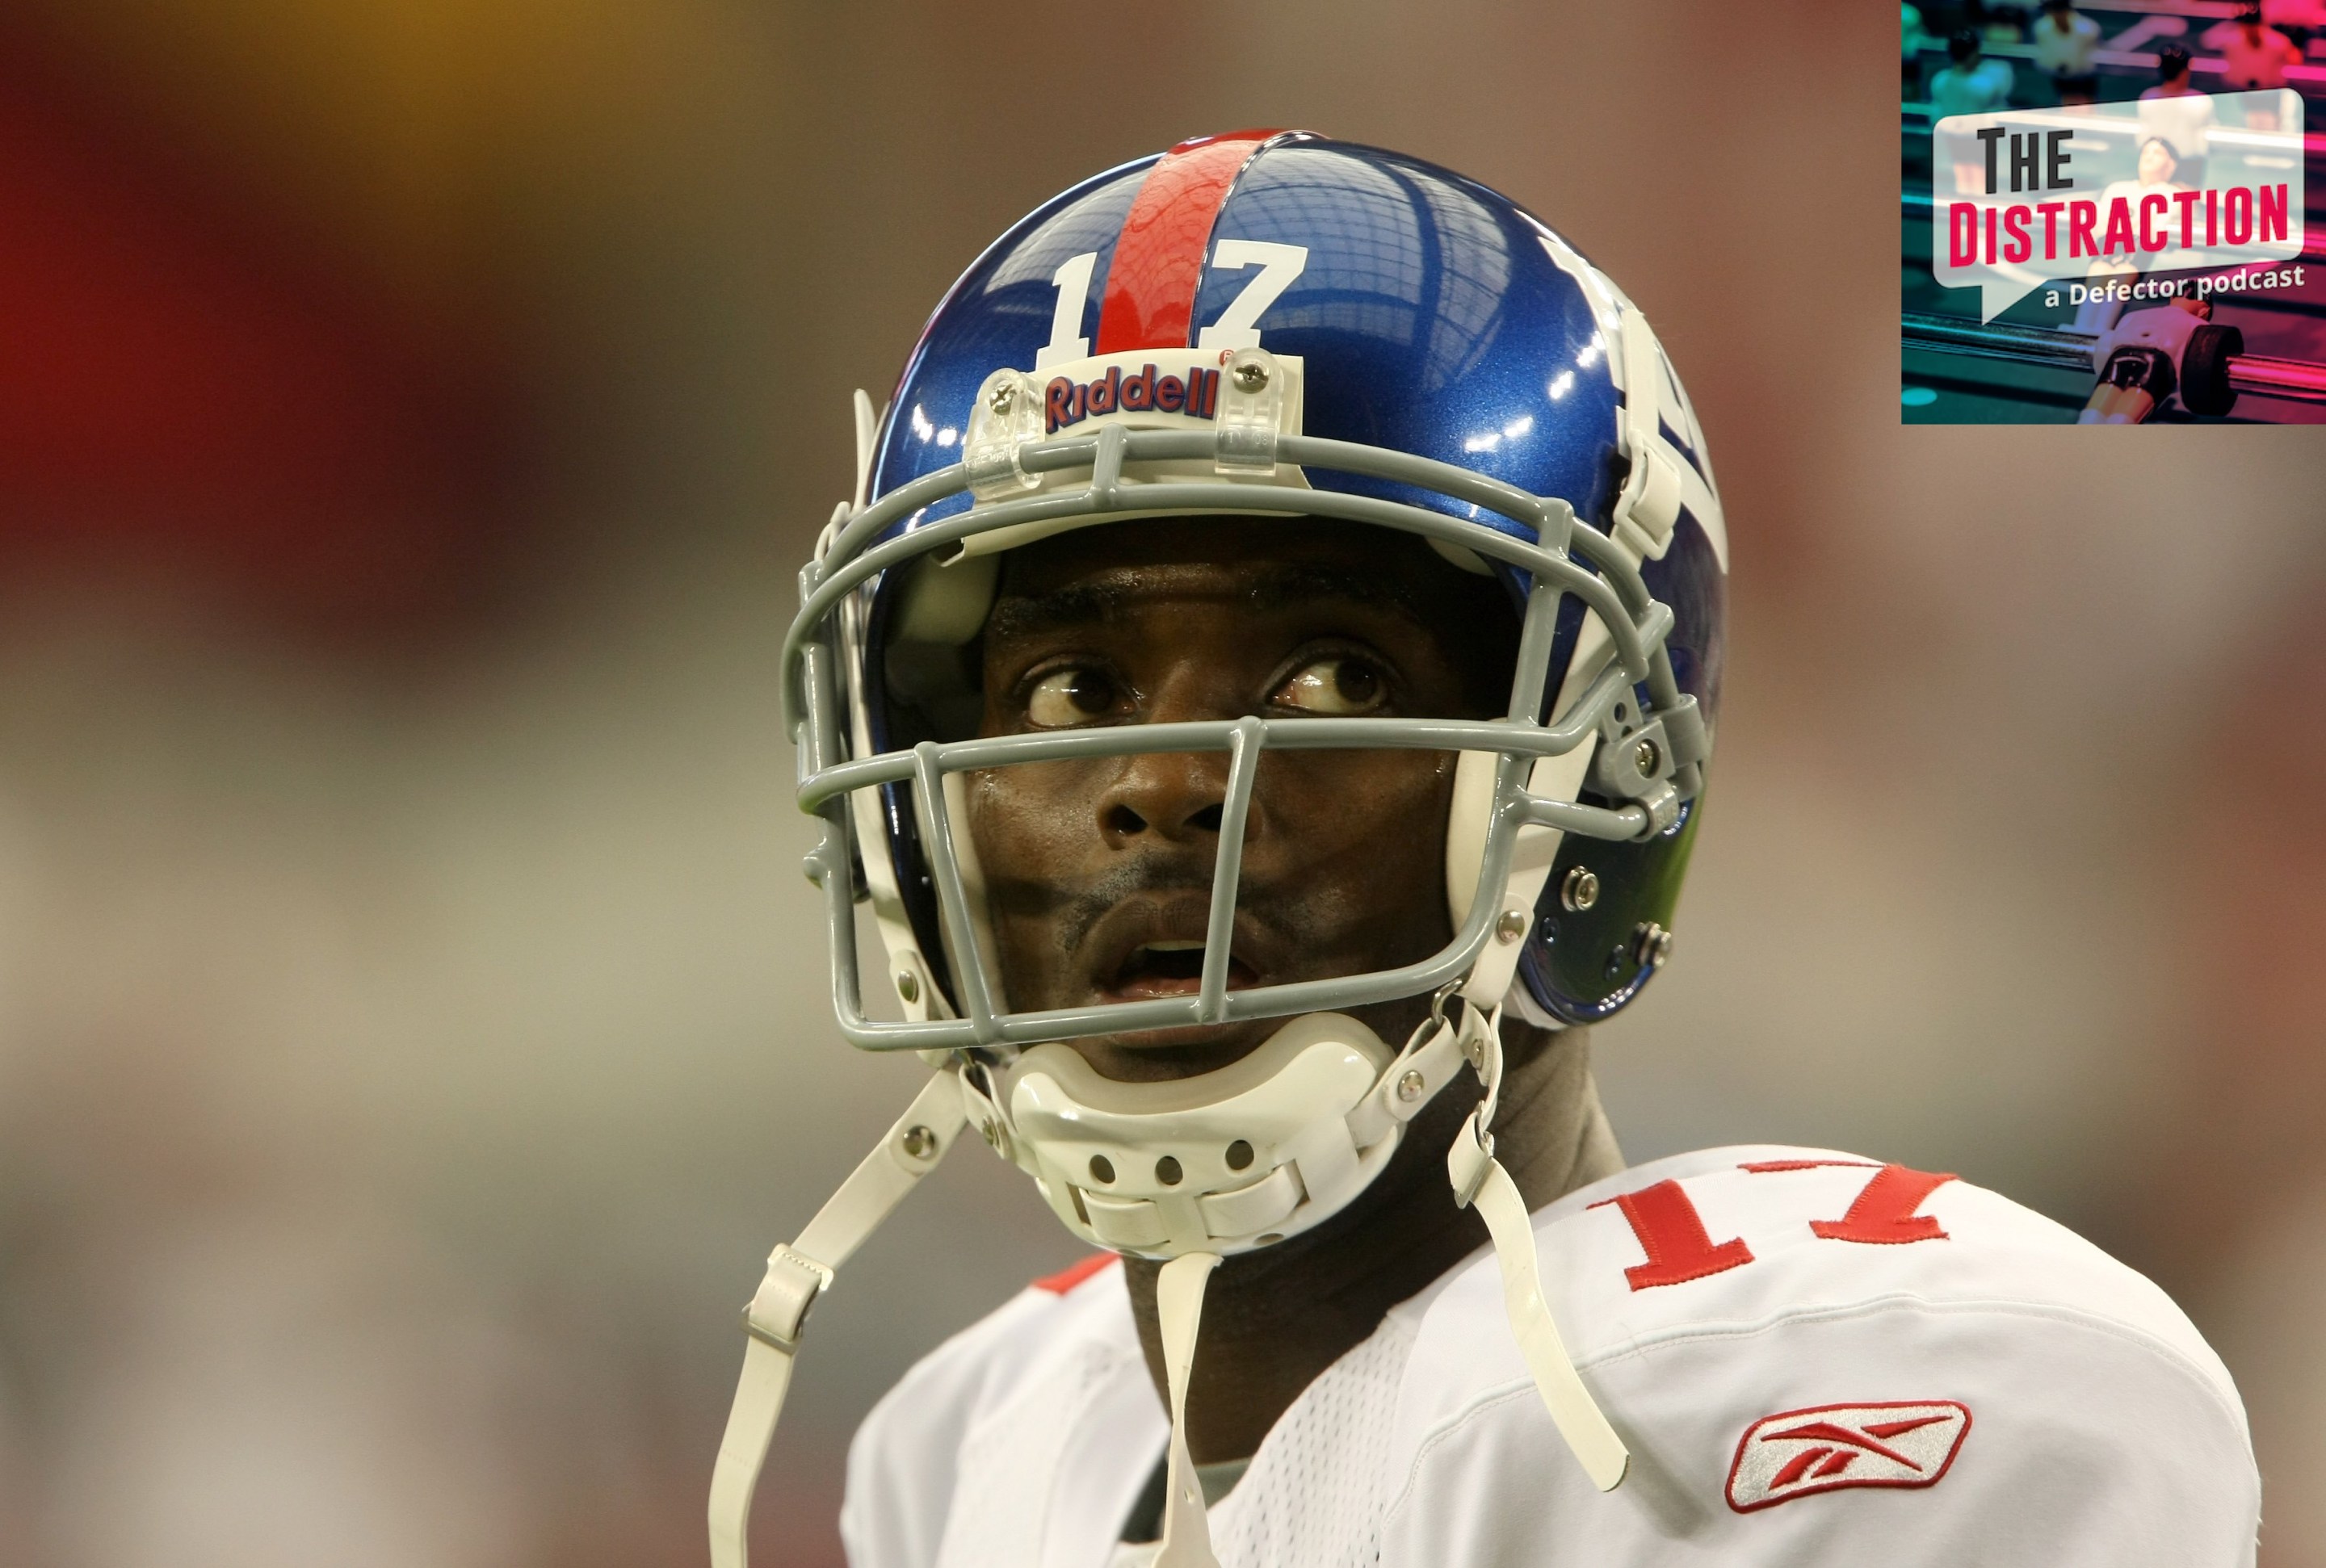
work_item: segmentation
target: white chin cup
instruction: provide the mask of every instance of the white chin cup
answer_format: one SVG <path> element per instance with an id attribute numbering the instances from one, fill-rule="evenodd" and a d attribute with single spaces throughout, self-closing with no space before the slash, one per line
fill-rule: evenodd
<path id="1" fill-rule="evenodd" d="M 1346 1206 L 1386 1164 L 1409 1118 L 1459 1063 L 1450 1052 L 1400 1098 L 1392 1079 L 1415 1079 L 1417 1063 L 1391 1051 L 1369 1027 L 1347 1015 L 1319 1012 L 1293 1018 L 1249 1055 L 1214 1072 L 1176 1081 L 1124 1083 L 1100 1076 L 1068 1044 L 1048 1043 L 1028 1049 L 1009 1070 L 1005 1087 L 1011 1158 L 1031 1173 L 1058 1217 L 1076 1234 L 1102 1248 L 1158 1258 L 1196 1252 L 1230 1255 L 1269 1245 L 1314 1226 Z"/>

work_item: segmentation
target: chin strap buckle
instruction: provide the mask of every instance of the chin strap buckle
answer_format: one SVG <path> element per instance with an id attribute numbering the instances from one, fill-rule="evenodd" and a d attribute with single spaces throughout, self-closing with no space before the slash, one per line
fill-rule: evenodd
<path id="1" fill-rule="evenodd" d="M 1485 1090 L 1483 1100 L 1463 1122 L 1447 1153 L 1447 1170 L 1457 1207 L 1470 1208 L 1495 1164 L 1493 1158 L 1494 1139 L 1488 1129 L 1497 1108 L 1503 1064 L 1499 1032 L 1503 1009 L 1496 1007 L 1490 1014 L 1464 1000 L 1461 1020 L 1456 1027 L 1456 1043 L 1462 1054 L 1476 1072 Z"/>
<path id="2" fill-rule="evenodd" d="M 743 1325 L 747 1334 L 788 1354 L 796 1352 L 799 1336 L 811 1307 L 834 1279 L 834 1270 L 786 1244 L 778 1243 L 769 1256 L 767 1272 L 755 1296 L 743 1311 Z"/>
<path id="3" fill-rule="evenodd" d="M 1493 1157 L 1493 1141 L 1491 1134 L 1480 1134 L 1475 1113 L 1465 1120 L 1447 1153 L 1448 1173 L 1457 1207 L 1470 1208 L 1494 1165 Z"/>

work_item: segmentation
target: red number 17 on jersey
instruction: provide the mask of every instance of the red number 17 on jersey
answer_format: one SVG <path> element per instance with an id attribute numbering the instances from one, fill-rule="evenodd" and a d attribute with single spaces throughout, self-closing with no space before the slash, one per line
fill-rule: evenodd
<path id="1" fill-rule="evenodd" d="M 1626 1278 L 1633 1291 L 1681 1283 L 1749 1264 L 1754 1257 L 1741 1237 L 1715 1243 L 1706 1229 L 1702 1218 L 1677 1180 L 1669 1180 L 1590 1206 L 1617 1206 L 1646 1255 L 1646 1262 L 1625 1268 Z M 1930 1194 L 1954 1174 L 1925 1173 L 1893 1164 L 1874 1167 L 1870 1162 L 1828 1160 L 1784 1160 L 1744 1164 L 1740 1168 L 1751 1174 L 1777 1174 L 1830 1166 L 1857 1166 L 1875 1171 L 1841 1218 L 1809 1220 L 1811 1232 L 1823 1239 L 1873 1244 L 1902 1244 L 1947 1239 L 1937 1220 L 1914 1212 Z"/>

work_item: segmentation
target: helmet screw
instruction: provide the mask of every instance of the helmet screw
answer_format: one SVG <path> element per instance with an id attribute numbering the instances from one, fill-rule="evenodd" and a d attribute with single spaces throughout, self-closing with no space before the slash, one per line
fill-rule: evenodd
<path id="1" fill-rule="evenodd" d="M 898 994 L 903 1002 L 909 1005 L 916 1002 L 919 998 L 920 989 L 917 979 L 910 970 L 899 970 L 896 977 L 896 984 Z"/>
<path id="2" fill-rule="evenodd" d="M 1633 752 L 1633 758 L 1636 768 L 1642 775 L 1652 776 L 1655 773 L 1661 759 L 1659 751 L 1653 740 L 1643 738 L 1636 743 Z"/>
<path id="3" fill-rule="evenodd" d="M 1266 365 L 1256 360 L 1248 360 L 1236 366 L 1233 373 L 1237 388 L 1246 393 L 1255 393 L 1265 387 L 1269 379 L 1269 371 Z"/>
<path id="4" fill-rule="evenodd" d="M 908 1156 L 917 1159 L 928 1157 L 935 1152 L 938 1141 L 932 1129 L 923 1125 L 916 1125 L 905 1130 L 900 1140 L 903 1150 Z"/>
<path id="5" fill-rule="evenodd" d="M 1511 909 L 1503 912 L 1497 920 L 1495 927 L 1496 941 L 1506 944 L 1517 941 L 1525 933 L 1530 923 L 1529 917 L 1525 912 L 1518 909 Z"/>
<path id="6" fill-rule="evenodd" d="M 984 1141 L 998 1153 L 1002 1148 L 1000 1129 L 996 1122 L 991 1119 L 982 1121 L 980 1129 Z"/>
<path id="7" fill-rule="evenodd" d="M 1633 955 L 1641 967 L 1660 966 L 1668 960 L 1673 945 L 1673 934 L 1655 923 L 1644 923 L 1638 928 Z"/>
<path id="8" fill-rule="evenodd" d="M 1397 1093 L 1400 1099 L 1410 1103 L 1419 1099 L 1425 1086 L 1424 1075 L 1418 1070 L 1409 1070 L 1400 1078 L 1397 1085 Z"/>
<path id="9" fill-rule="evenodd" d="M 1586 912 L 1597 903 L 1600 893 L 1600 882 L 1595 872 L 1583 866 L 1576 866 L 1569 870 L 1562 883 L 1560 892 L 1561 904 L 1570 912 Z"/>
<path id="10" fill-rule="evenodd" d="M 1009 411 L 1015 399 L 1015 387 L 1006 382 L 993 389 L 988 400 L 990 409 L 995 415 L 1006 415 Z"/>

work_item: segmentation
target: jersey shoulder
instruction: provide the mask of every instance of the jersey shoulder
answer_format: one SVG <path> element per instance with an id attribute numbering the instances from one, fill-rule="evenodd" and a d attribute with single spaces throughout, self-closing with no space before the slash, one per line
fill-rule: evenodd
<path id="1" fill-rule="evenodd" d="M 1931 1312 L 1991 1312 L 2005 1318 L 2074 1320 L 2143 1342 L 2234 1407 L 2238 1398 L 2225 1367 L 2163 1289 L 2068 1229 L 2009 1199 L 1945 1172 L 1927 1172 L 1834 1150 L 1748 1146 L 1698 1151 L 1642 1164 L 1569 1194 L 1534 1215 L 1544 1289 L 1578 1365 L 1636 1351 L 1670 1338 L 1735 1331 L 1791 1316 L 1860 1313 L 1891 1304 Z M 1490 1255 L 1474 1261 L 1431 1300 L 1420 1323 L 1420 1341 L 1497 1347 L 1483 1329 L 1503 1320 L 1498 1275 Z"/>
<path id="2" fill-rule="evenodd" d="M 1035 1283 L 925 1356 L 879 1400 L 860 1426 L 850 1448 L 841 1526 L 851 1564 L 920 1565 L 935 1562 L 951 1514 L 965 1443 L 983 1425 L 1008 1417 L 1011 1408 L 1062 1380 L 1077 1381 L 1084 1365 L 1094 1361 L 1113 1365 L 1140 1355 L 1121 1269 L 1114 1255 L 1099 1254 L 1056 1276 Z"/>
<path id="3" fill-rule="evenodd" d="M 1889 1551 L 1882 1532 L 1912 1522 L 1958 1562 L 2098 1561 L 2075 1520 L 2106 1516 L 2137 1561 L 2248 1562 L 2258 1497 L 2243 1409 L 2225 1368 L 2165 1292 L 2061 1225 L 1960 1178 L 1832 1151 L 1760 1146 L 1700 1151 L 1638 1166 L 1568 1196 L 1534 1217 L 1544 1292 L 1573 1359 L 1633 1452 L 1633 1476 L 1605 1499 L 1591 1492 L 1542 1412 L 1506 1323 L 1499 1274 L 1491 1257 L 1469 1264 L 1421 1307 L 1400 1407 L 1390 1510 L 1405 1551 L 1497 1557 L 1501 1515 L 1447 1504 L 1497 1472 L 1564 1498 L 1561 1552 L 1512 1545 L 1510 1563 L 1564 1562 L 1586 1543 L 1617 1563 L 1674 1534 L 1705 1537 L 1738 1563 L 1772 1561 L 1813 1539 Z M 1904 1489 L 1927 1494 L 1910 1516 L 1896 1512 Z"/>

